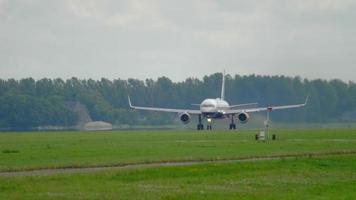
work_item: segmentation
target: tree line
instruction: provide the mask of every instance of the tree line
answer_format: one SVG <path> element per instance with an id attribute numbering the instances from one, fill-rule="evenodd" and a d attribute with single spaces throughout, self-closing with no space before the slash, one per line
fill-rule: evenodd
<path id="1" fill-rule="evenodd" d="M 202 79 L 190 78 L 180 82 L 174 82 L 166 77 L 161 77 L 156 80 L 150 79 L 143 80 L 133 79 L 124 80 L 120 79 L 110 80 L 103 78 L 99 80 L 73 78 L 65 80 L 59 78 L 34 80 L 33 78 L 0 80 L 0 128 L 31 128 L 41 126 L 73 126 L 77 124 L 78 116 L 69 105 L 74 102 L 79 102 L 85 106 L 93 120 L 104 121 L 119 125 L 124 124 L 159 125 L 172 123 L 173 116 L 162 113 L 131 111 L 128 106 L 127 96 L 129 95 L 135 105 L 177 108 L 194 108 L 191 103 L 200 103 L 204 98 L 220 97 L 221 83 L 221 72 L 202 77 Z M 247 76 L 233 75 L 226 75 L 226 100 L 232 104 L 258 102 L 260 106 L 302 103 L 309 94 L 311 100 L 306 108 L 296 110 L 280 111 L 273 113 L 273 120 L 283 122 L 324 122 L 350 120 L 342 117 L 345 113 L 354 111 L 356 107 L 356 84 L 352 82 L 346 83 L 340 80 L 334 80 L 328 81 L 319 79 L 315 80 L 302 79 L 298 77 L 272 76 L 263 76 L 251 75 Z"/>

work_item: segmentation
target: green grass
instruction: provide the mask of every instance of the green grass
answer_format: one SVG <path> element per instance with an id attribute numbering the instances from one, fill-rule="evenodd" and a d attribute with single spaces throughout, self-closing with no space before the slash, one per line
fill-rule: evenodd
<path id="1" fill-rule="evenodd" d="M 0 178 L 0 199 L 317 199 L 356 199 L 356 156 L 334 156 L 332 157 L 295 159 L 260 161 L 197 165 L 190 166 L 149 168 L 114 170 L 85 174 L 61 174 L 46 176 Z"/>
<path id="2" fill-rule="evenodd" d="M 89 166 L 112 165 L 131 163 L 139 163 L 163 161 L 195 160 L 236 158 L 249 156 L 272 155 L 311 152 L 324 152 L 344 150 L 356 150 L 356 130 L 274 130 L 278 137 L 278 141 L 258 142 L 254 140 L 255 132 L 247 131 L 234 132 L 226 131 L 201 132 L 191 131 L 128 131 L 106 132 L 42 132 L 20 133 L 0 133 L 0 171 L 45 168 L 80 166 Z"/>
<path id="3" fill-rule="evenodd" d="M 145 167 L 126 169 L 110 169 L 100 172 L 46 175 L 38 176 L 0 177 L 0 199 L 318 199 L 356 199 L 356 158 L 354 154 L 304 158 L 292 158 L 276 160 L 244 161 L 230 163 L 202 164 L 187 166 L 153 167 Z M 278 141 L 257 142 L 253 139 L 256 132 L 246 131 L 233 132 L 225 131 L 202 132 L 190 131 L 128 131 L 106 132 L 50 132 L 0 133 L 0 171 L 17 170 L 79 166 L 79 167 L 167 161 L 223 159 L 272 155 L 282 155 L 304 153 L 316 153 L 346 151 L 356 151 L 356 130 L 341 129 L 337 130 L 314 130 L 274 130 L 278 137 Z"/>

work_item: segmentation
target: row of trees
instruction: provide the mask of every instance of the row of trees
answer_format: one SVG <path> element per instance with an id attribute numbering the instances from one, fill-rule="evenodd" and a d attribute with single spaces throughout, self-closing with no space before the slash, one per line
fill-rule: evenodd
<path id="1" fill-rule="evenodd" d="M 203 79 L 189 78 L 181 82 L 173 82 L 164 76 L 156 80 L 148 79 L 144 81 L 135 79 L 122 80 L 120 79 L 110 80 L 103 78 L 99 80 L 82 80 L 75 78 L 66 80 L 58 79 L 46 79 L 36 80 L 29 78 L 18 80 L 11 79 L 5 80 L 0 80 L 0 128 L 25 128 L 50 125 L 61 126 L 74 126 L 77 122 L 77 115 L 68 105 L 72 102 L 79 102 L 86 106 L 92 119 L 106 121 L 116 124 L 164 124 L 171 123 L 172 117 L 159 113 L 138 113 L 128 108 L 127 95 L 130 95 L 134 104 L 148 106 L 155 106 L 179 108 L 191 107 L 191 103 L 200 103 L 203 99 L 211 97 L 219 97 L 221 84 L 221 72 L 204 77 Z M 304 102 L 306 96 L 310 95 L 309 105 L 304 109 L 288 111 L 281 111 L 273 113 L 273 119 L 282 122 L 319 122 L 338 121 L 342 119 L 342 115 L 346 112 L 356 110 L 356 84 L 351 82 L 347 83 L 339 80 L 326 81 L 322 80 L 308 80 L 297 77 L 293 78 L 281 76 L 251 76 L 227 75 L 226 80 L 226 99 L 232 104 L 251 102 L 258 102 L 260 106 L 291 104 Z"/>

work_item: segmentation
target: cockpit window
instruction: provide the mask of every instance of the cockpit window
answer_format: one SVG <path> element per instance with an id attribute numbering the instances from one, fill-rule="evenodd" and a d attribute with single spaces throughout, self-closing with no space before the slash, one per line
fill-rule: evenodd
<path id="1" fill-rule="evenodd" d="M 210 108 L 215 106 L 212 104 L 203 104 L 202 107 L 206 108 Z"/>

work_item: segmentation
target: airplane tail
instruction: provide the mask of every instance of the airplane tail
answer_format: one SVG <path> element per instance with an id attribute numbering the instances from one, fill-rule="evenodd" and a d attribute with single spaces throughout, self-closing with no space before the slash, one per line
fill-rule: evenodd
<path id="1" fill-rule="evenodd" d="M 223 100 L 224 100 L 225 96 L 225 71 L 224 69 L 222 80 L 222 82 L 221 95 L 220 99 Z"/>

